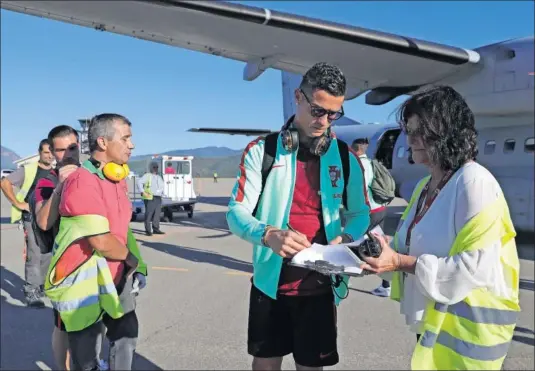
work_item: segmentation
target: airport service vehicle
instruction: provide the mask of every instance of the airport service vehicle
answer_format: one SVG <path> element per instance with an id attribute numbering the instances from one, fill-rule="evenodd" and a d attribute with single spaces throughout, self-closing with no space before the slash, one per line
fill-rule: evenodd
<path id="1" fill-rule="evenodd" d="M 163 221 L 172 222 L 174 212 L 186 212 L 189 218 L 193 218 L 194 206 L 197 201 L 197 197 L 194 190 L 194 186 L 192 174 L 192 164 L 193 156 L 178 156 L 154 155 L 151 159 L 151 163 L 158 163 L 160 174 L 164 181 L 164 197 L 162 197 L 162 207 Z M 144 202 L 139 193 L 135 192 L 132 203 L 133 209 L 132 220 L 136 220 L 138 214 L 145 214 L 145 207 Z"/>

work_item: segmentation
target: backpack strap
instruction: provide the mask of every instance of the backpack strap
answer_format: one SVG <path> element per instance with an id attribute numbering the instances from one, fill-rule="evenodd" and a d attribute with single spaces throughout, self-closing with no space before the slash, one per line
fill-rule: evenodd
<path id="1" fill-rule="evenodd" d="M 264 189 L 266 181 L 275 159 L 277 148 L 277 142 L 279 134 L 277 131 L 276 133 L 272 133 L 266 136 L 265 141 L 261 174 L 262 172 L 262 187 L 259 194 L 258 200 L 252 215 L 256 215 L 257 210 L 260 198 Z M 344 186 L 343 193 L 343 204 L 347 211 L 347 186 L 350 174 L 349 153 L 349 149 L 347 144 L 337 138 L 336 142 L 337 142 L 343 169 Z"/>
<path id="2" fill-rule="evenodd" d="M 349 154 L 349 149 L 347 143 L 338 139 L 336 141 L 338 145 L 339 152 L 342 164 L 344 181 L 343 198 L 343 205 L 347 211 L 347 186 L 349 178 L 350 173 Z"/>
<path id="3" fill-rule="evenodd" d="M 262 182 L 261 189 L 259 195 L 258 200 L 252 215 L 256 215 L 257 210 L 260 199 L 265 186 L 266 181 L 268 176 L 270 172 L 276 156 L 277 147 L 277 143 L 279 132 L 268 134 L 265 138 L 264 151 L 261 171 L 262 177 Z"/>

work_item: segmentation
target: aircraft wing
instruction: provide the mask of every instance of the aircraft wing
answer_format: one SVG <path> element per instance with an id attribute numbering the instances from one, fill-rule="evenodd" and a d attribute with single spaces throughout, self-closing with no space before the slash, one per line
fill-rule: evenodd
<path id="1" fill-rule="evenodd" d="M 222 1 L 184 1 L 170 0 L 148 1 L 2 1 L 1 5 L 4 9 L 74 24 L 170 45 L 245 62 L 243 77 L 248 81 L 253 80 L 265 70 L 271 68 L 302 74 L 316 62 L 323 61 L 338 65 L 345 73 L 349 86 L 347 99 L 351 99 L 371 89 L 365 99 L 368 104 L 382 104 L 402 95 L 478 64 L 481 56 L 475 51 L 459 48 L 377 31 Z"/>

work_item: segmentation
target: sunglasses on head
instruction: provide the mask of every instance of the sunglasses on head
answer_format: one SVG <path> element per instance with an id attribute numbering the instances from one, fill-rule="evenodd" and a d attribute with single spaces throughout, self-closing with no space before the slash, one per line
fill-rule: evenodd
<path id="1" fill-rule="evenodd" d="M 343 116 L 344 114 L 343 106 L 340 111 L 334 111 L 328 110 L 318 106 L 315 104 L 313 104 L 303 90 L 300 90 L 303 95 L 310 106 L 310 115 L 316 118 L 319 118 L 324 116 L 327 115 L 329 121 L 332 121 L 337 120 Z"/>

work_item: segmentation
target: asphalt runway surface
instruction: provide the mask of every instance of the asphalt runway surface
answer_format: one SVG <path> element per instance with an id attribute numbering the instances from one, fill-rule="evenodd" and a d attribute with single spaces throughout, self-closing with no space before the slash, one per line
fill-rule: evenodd
<path id="1" fill-rule="evenodd" d="M 215 185 L 211 179 L 196 180 L 196 189 L 201 197 L 191 220 L 184 214 L 176 214 L 173 223 L 161 223 L 165 235 L 145 236 L 142 221 L 130 223 L 136 233 L 143 256 L 149 267 L 148 284 L 139 297 L 137 310 L 140 322 L 140 334 L 134 368 L 138 370 L 191 369 L 250 369 L 252 359 L 247 353 L 246 340 L 252 252 L 251 245 L 230 234 L 225 220 L 228 198 L 234 183 L 234 179 L 221 179 Z M 410 369 L 410 359 L 415 343 L 415 335 L 409 332 L 399 311 L 399 305 L 388 298 L 375 297 L 369 293 L 381 283 L 376 275 L 351 279 L 349 296 L 338 309 L 338 323 L 340 363 L 328 369 Z M 54 363 L 51 349 L 52 313 L 48 300 L 46 309 L 30 309 L 25 307 L 22 291 L 24 268 L 22 255 L 23 233 L 9 222 L 9 204 L 2 194 L 1 209 L 1 322 L 0 368 L 7 370 L 54 369 Z M 522 311 L 504 369 L 534 370 L 534 244 L 518 245 L 521 259 L 521 301 Z M 403 200 L 395 200 L 389 208 L 386 232 L 392 234 L 405 204 Z M 291 355 L 284 358 L 283 369 L 295 369 Z"/>

